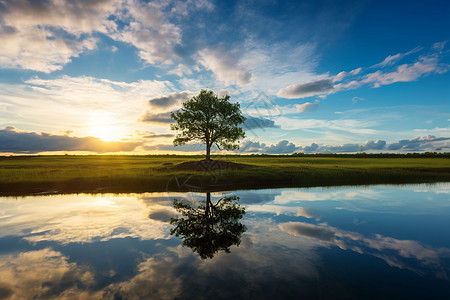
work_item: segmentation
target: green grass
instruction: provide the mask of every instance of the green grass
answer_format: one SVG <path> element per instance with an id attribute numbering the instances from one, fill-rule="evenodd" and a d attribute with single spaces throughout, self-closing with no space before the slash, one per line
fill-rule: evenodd
<path id="1" fill-rule="evenodd" d="M 214 157 L 214 158 L 249 165 L 241 170 L 221 170 L 213 172 L 189 171 L 182 171 L 174 169 L 173 165 L 191 160 L 201 160 L 203 156 L 178 156 L 172 155 L 137 156 L 36 156 L 0 157 L 0 195 L 23 195 L 51 191 L 63 193 L 86 192 L 135 192 L 177 190 L 183 191 L 196 189 L 205 190 L 221 190 L 276 187 L 304 187 L 337 185 L 418 183 L 425 182 L 450 182 L 450 160 L 448 156 L 413 157 L 403 156 L 382 157 L 368 156 L 363 157 L 351 156 L 316 156 L 312 155 L 292 156 L 241 156 L 235 155 Z"/>

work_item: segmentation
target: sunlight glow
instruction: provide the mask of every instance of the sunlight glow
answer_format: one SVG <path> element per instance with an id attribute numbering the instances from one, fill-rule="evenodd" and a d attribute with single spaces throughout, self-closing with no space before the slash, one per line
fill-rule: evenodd
<path id="1" fill-rule="evenodd" d="M 110 114 L 98 113 L 95 117 L 91 122 L 91 126 L 90 135 L 98 138 L 104 141 L 118 141 L 125 136 L 124 128 L 119 124 L 118 120 L 112 118 Z"/>
<path id="2" fill-rule="evenodd" d="M 120 135 L 116 132 L 121 129 L 119 129 L 111 126 L 99 126 L 94 129 L 92 136 L 99 138 L 104 141 L 117 141 L 121 139 Z"/>

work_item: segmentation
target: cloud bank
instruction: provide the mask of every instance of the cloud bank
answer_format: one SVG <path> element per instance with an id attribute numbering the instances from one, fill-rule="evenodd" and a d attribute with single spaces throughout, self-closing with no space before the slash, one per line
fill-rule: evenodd
<path id="1" fill-rule="evenodd" d="M 434 152 L 447 151 L 450 149 L 450 137 L 437 137 L 430 135 L 407 140 L 403 140 L 389 144 L 383 140 L 371 140 L 361 144 L 355 143 L 350 143 L 338 145 L 320 145 L 316 143 L 313 143 L 307 146 L 298 146 L 286 140 L 279 141 L 278 143 L 270 145 L 256 141 L 247 140 L 242 143 L 240 149 L 236 150 L 236 152 L 245 153 L 257 153 L 280 154 L 284 154 L 297 152 L 310 153 L 344 153 L 367 152 L 403 152 L 426 151 Z"/>
<path id="2" fill-rule="evenodd" d="M 47 133 L 42 133 L 18 131 L 13 127 L 10 126 L 0 130 L 0 152 L 9 153 L 17 153 L 32 154 L 47 151 L 86 151 L 100 153 L 112 152 L 131 151 L 135 150 L 141 143 L 139 142 L 107 142 L 94 137 L 74 137 L 67 135 L 54 135 Z"/>
<path id="3" fill-rule="evenodd" d="M 143 145 L 142 140 L 109 142 L 93 137 L 80 137 L 70 136 L 71 131 L 63 135 L 22 131 L 17 130 L 12 125 L 0 130 L 0 152 L 6 153 L 29 154 L 51 151 L 86 151 L 99 153 L 129 151 L 133 151 L 140 146 L 145 150 L 152 151 L 156 150 L 167 151 L 197 152 L 204 150 L 204 145 L 198 144 L 191 144 L 175 147 L 171 144 Z M 297 152 L 310 153 L 344 153 L 367 152 L 403 152 L 426 151 L 435 152 L 448 151 L 450 147 L 450 137 L 437 137 L 430 135 L 402 140 L 389 144 L 385 140 L 368 141 L 360 144 L 324 145 L 315 143 L 305 146 L 298 146 L 286 139 L 270 145 L 257 141 L 246 140 L 241 143 L 240 149 L 234 151 L 238 153 L 256 153 L 279 154 L 289 154 Z M 143 122 L 166 124 L 172 120 L 167 118 L 167 114 L 153 115 L 146 114 L 149 120 Z M 164 134 L 149 132 L 143 132 L 138 136 L 143 139 L 171 138 L 174 134 Z M 266 127 L 270 127 L 274 124 L 270 123 Z M 219 151 L 215 147 L 212 151 Z"/>

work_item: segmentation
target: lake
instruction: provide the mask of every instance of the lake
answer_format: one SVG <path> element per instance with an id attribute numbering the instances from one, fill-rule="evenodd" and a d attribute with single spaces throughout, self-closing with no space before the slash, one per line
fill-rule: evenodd
<path id="1" fill-rule="evenodd" d="M 0 299 L 65 298 L 72 299 L 229 299 L 450 299 L 450 182 L 430 185 L 387 185 L 317 188 L 293 188 L 212 193 L 172 193 L 35 195 L 24 197 L 0 197 Z"/>

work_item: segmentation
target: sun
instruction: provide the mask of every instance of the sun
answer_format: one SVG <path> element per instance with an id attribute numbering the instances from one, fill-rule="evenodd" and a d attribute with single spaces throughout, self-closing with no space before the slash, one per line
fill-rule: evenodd
<path id="1" fill-rule="evenodd" d="M 104 125 L 106 126 L 97 126 L 97 127 L 93 129 L 93 131 L 92 135 L 104 141 L 117 141 L 121 139 L 121 138 L 120 130 L 116 127 L 110 126 Z"/>
<path id="2" fill-rule="evenodd" d="M 90 125 L 90 135 L 94 137 L 98 138 L 104 141 L 118 141 L 122 139 L 125 135 L 125 131 L 118 120 L 116 120 L 109 115 L 103 114 L 99 114 L 91 120 Z"/>

